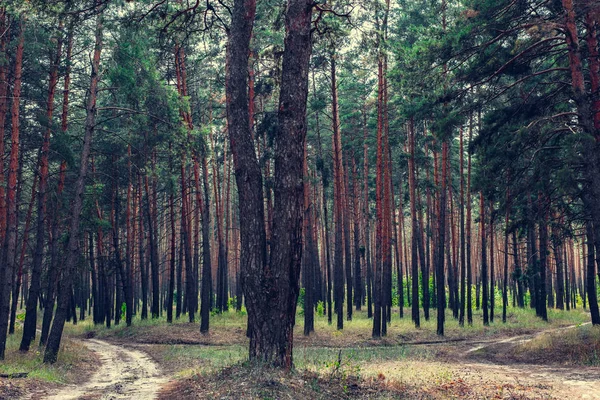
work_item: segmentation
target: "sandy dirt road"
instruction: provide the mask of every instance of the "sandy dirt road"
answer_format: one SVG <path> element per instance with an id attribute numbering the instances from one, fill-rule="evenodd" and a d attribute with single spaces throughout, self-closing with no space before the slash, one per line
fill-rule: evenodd
<path id="1" fill-rule="evenodd" d="M 69 385 L 61 388 L 59 392 L 51 393 L 32 393 L 28 398 L 33 400 L 38 399 L 58 400 L 95 399 L 122 399 L 145 400 L 155 399 L 159 390 L 169 379 L 162 374 L 157 364 L 144 352 L 95 339 L 89 339 L 81 342 L 87 347 L 98 355 L 100 362 L 99 367 L 89 380 L 76 385 Z"/>

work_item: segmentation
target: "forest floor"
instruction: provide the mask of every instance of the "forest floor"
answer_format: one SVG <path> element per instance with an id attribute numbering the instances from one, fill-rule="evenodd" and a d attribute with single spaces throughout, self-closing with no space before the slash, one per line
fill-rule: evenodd
<path id="1" fill-rule="evenodd" d="M 66 379 L 43 388 L 37 383 L 14 392 L 15 397 L 63 399 L 238 399 L 299 399 L 396 398 L 425 399 L 478 398 L 521 399 L 600 399 L 600 328 L 586 324 L 590 314 L 577 310 L 570 312 L 550 311 L 550 323 L 537 319 L 532 310 L 510 309 L 507 323 L 503 324 L 497 312 L 496 322 L 484 328 L 479 313 L 474 314 L 474 326 L 459 327 L 451 314 L 447 315 L 446 336 L 442 339 L 435 334 L 435 314 L 418 329 L 414 328 L 409 318 L 393 318 L 385 338 L 375 340 L 370 337 L 371 323 L 364 312 L 357 312 L 341 333 L 328 324 L 326 317 L 316 317 L 315 332 L 309 338 L 302 335 L 302 315 L 297 316 L 294 349 L 295 370 L 285 373 L 248 365 L 244 314 L 230 312 L 211 318 L 211 332 L 205 336 L 199 333 L 198 325 L 181 320 L 169 325 L 163 320 L 135 321 L 132 327 L 119 326 L 109 329 L 94 326 L 86 322 L 67 327 L 68 345 L 84 347 L 81 353 L 98 361 L 90 363 L 85 378 L 75 382 Z M 0 380 L 0 398 L 2 385 L 18 379 Z"/>
<path id="2" fill-rule="evenodd" d="M 0 362 L 0 399 L 39 398 L 38 393 L 44 393 L 57 392 L 66 385 L 75 384 L 87 380 L 89 376 L 96 368 L 100 361 L 97 354 L 90 350 L 86 344 L 77 338 L 64 337 L 57 362 L 52 365 L 43 364 L 43 349 L 38 349 L 37 344 L 39 340 L 39 332 L 29 352 L 23 353 L 18 350 L 22 334 L 22 326 L 19 322 L 16 326 L 15 333 L 8 336 L 5 361 Z"/>

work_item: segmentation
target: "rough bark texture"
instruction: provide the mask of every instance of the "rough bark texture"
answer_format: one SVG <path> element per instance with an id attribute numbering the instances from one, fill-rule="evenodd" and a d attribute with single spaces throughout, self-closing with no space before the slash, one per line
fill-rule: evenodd
<path id="1" fill-rule="evenodd" d="M 15 264 L 17 241 L 17 172 L 19 164 L 19 143 L 20 123 L 19 119 L 21 88 L 22 65 L 24 46 L 24 21 L 22 16 L 19 28 L 19 37 L 16 52 L 15 61 L 13 91 L 12 95 L 11 122 L 12 127 L 11 136 L 11 147 L 8 176 L 6 200 L 7 217 L 6 222 L 6 236 L 4 240 L 2 256 L 2 263 L 0 270 L 0 360 L 4 360 L 10 309 L 10 302 Z"/>
<path id="2" fill-rule="evenodd" d="M 22 340 L 20 346 L 20 351 L 28 351 L 30 344 L 35 338 L 36 333 L 37 307 L 41 284 L 41 272 L 44 253 L 45 237 L 46 199 L 46 195 L 48 179 L 48 159 L 50 147 L 50 138 L 52 130 L 52 120 L 54 108 L 54 99 L 58 78 L 58 69 L 61 59 L 62 39 L 57 37 L 56 53 L 51 65 L 47 101 L 47 108 L 46 115 L 48 125 L 44 134 L 42 146 L 40 154 L 38 202 L 37 213 L 36 243 L 31 271 L 31 279 L 29 293 L 27 299 L 25 319 L 24 323 Z"/>
<path id="3" fill-rule="evenodd" d="M 334 196 L 334 227 L 335 231 L 334 236 L 334 305 L 337 318 L 337 329 L 343 329 L 344 278 L 343 260 L 344 254 L 343 239 L 344 235 L 343 224 L 344 207 L 343 186 L 343 165 L 338 103 L 337 88 L 336 65 L 336 55 L 332 53 L 330 62 L 331 70 L 332 115 L 332 128 L 333 132 L 332 139 L 333 156 Z"/>
<path id="4" fill-rule="evenodd" d="M 312 3 L 302 0 L 292 0 L 288 2 L 286 17 L 286 33 L 278 117 L 278 131 L 274 140 L 275 168 L 273 226 L 270 260 L 266 256 L 266 236 L 264 220 L 263 187 L 260 167 L 255 153 L 249 123 L 249 101 L 247 87 L 247 72 L 250 40 L 256 8 L 255 0 L 238 0 L 234 2 L 227 52 L 226 84 L 228 127 L 239 197 L 241 252 L 241 272 L 248 313 L 248 332 L 250 336 L 249 354 L 251 360 L 286 368 L 292 368 L 293 327 L 295 316 L 302 251 L 303 195 L 304 190 L 302 169 L 304 144 L 306 132 L 306 103 L 308 91 L 308 63 L 311 51 L 311 25 Z"/>
<path id="5" fill-rule="evenodd" d="M 412 319 L 416 327 L 420 326 L 419 304 L 418 271 L 418 240 L 417 236 L 418 228 L 418 224 L 416 206 L 416 192 L 415 188 L 416 184 L 415 175 L 415 141 L 414 122 L 412 117 L 409 122 L 408 137 L 409 157 L 408 163 L 410 207 L 412 227 L 411 252 L 411 268 L 412 290 Z"/>
<path id="6" fill-rule="evenodd" d="M 49 336 L 44 356 L 44 363 L 54 363 L 57 359 L 65 321 L 67 317 L 71 294 L 72 280 L 75 273 L 75 269 L 79 254 L 79 222 L 83 204 L 83 197 L 86 177 L 88 169 L 88 160 L 95 126 L 96 112 L 96 99 L 99 77 L 100 58 L 102 47 L 103 28 L 102 21 L 102 12 L 97 17 L 95 35 L 95 47 L 92 62 L 92 68 L 88 100 L 86 107 L 85 131 L 80 163 L 79 174 L 75 184 L 75 196 L 71 207 L 72 213 L 70 224 L 70 233 L 61 283 L 61 291 L 59 297 L 58 306 Z"/>
<path id="7" fill-rule="evenodd" d="M 489 325 L 489 313 L 488 302 L 489 298 L 488 289 L 488 275 L 487 252 L 487 242 L 486 238 L 487 236 L 485 220 L 486 219 L 485 212 L 485 203 L 483 193 L 480 193 L 480 211 L 481 257 L 481 283 L 483 286 L 482 302 L 483 316 L 483 321 L 484 325 Z"/>
<path id="8" fill-rule="evenodd" d="M 203 153 L 202 162 L 203 160 L 203 172 L 204 200 L 202 211 L 202 235 L 203 261 L 202 272 L 201 295 L 201 303 L 200 316 L 201 320 L 200 329 L 201 333 L 206 333 L 209 329 L 209 324 L 211 301 L 212 275 L 210 245 L 210 219 L 209 196 L 208 171 L 208 166 L 206 157 Z"/>

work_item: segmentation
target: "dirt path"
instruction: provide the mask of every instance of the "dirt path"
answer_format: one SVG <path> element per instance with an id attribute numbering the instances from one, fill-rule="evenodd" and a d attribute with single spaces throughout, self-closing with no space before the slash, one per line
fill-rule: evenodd
<path id="1" fill-rule="evenodd" d="M 559 399 L 586 399 L 595 400 L 600 399 L 600 369 L 596 368 L 576 367 L 563 367 L 522 364 L 505 365 L 482 363 L 465 363 L 461 365 L 460 377 L 474 383 L 487 383 L 492 382 L 496 385 L 505 384 L 517 387 L 524 385 L 541 389 L 546 389 L 546 393 L 552 398 Z"/>
<path id="2" fill-rule="evenodd" d="M 498 381 L 516 385 L 534 385 L 540 388 L 548 388 L 550 393 L 554 398 L 587 399 L 600 400 L 600 368 L 588 367 L 567 367 L 547 365 L 527 364 L 502 364 L 468 361 L 469 356 L 478 351 L 491 346 L 505 346 L 506 351 L 510 351 L 509 347 L 530 341 L 543 334 L 557 332 L 568 329 L 576 328 L 578 324 L 566 327 L 548 330 L 529 335 L 522 335 L 481 343 L 469 349 L 461 355 L 463 359 L 467 359 L 460 366 L 462 370 L 459 374 L 466 378 L 483 382 Z"/>
<path id="3" fill-rule="evenodd" d="M 531 334 L 519 335 L 500 339 L 485 341 L 478 341 L 476 346 L 470 348 L 463 354 L 466 356 L 479 350 L 489 347 L 497 345 L 506 344 L 512 344 L 514 345 L 528 342 L 540 336 L 545 334 L 552 333 L 575 328 L 582 326 L 591 324 L 591 322 L 575 325 L 571 325 L 559 328 L 545 330 Z"/>
<path id="4" fill-rule="evenodd" d="M 168 378 L 162 375 L 159 367 L 146 353 L 136 350 L 115 345 L 96 339 L 83 340 L 82 343 L 97 354 L 101 362 L 99 368 L 90 378 L 87 382 L 77 385 L 70 385 L 61 389 L 59 393 L 43 394 L 34 394 L 29 398 L 36 399 L 60 400 L 91 399 L 125 399 L 150 400 L 157 397 L 157 393 L 163 384 L 167 382 Z"/>

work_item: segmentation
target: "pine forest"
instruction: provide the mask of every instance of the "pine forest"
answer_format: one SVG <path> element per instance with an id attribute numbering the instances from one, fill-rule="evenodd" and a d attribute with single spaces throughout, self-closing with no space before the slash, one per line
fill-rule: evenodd
<path id="1" fill-rule="evenodd" d="M 0 399 L 600 399 L 600 2 L 589 0 L 0 0 Z"/>

